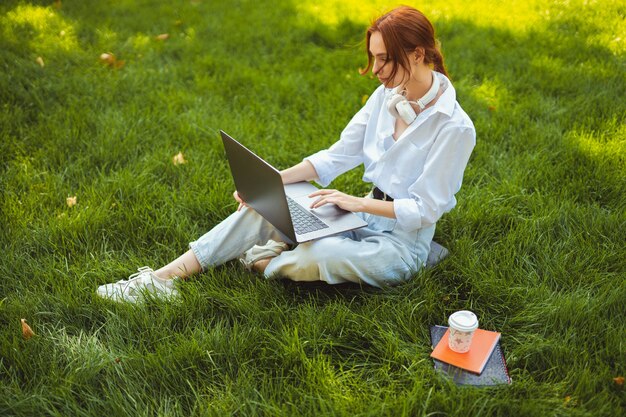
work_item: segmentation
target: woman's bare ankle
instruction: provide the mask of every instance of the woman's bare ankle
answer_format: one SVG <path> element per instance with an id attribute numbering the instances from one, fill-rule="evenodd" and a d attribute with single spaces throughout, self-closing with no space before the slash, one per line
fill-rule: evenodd
<path id="1" fill-rule="evenodd" d="M 265 270 L 269 264 L 273 257 L 271 257 L 267 258 L 261 259 L 255 262 L 252 267 L 253 269 L 254 270 L 260 273 L 264 273 Z"/>
<path id="2" fill-rule="evenodd" d="M 175 277 L 178 277 L 182 279 L 186 279 L 190 276 L 200 272 L 202 268 L 193 251 L 190 250 L 185 253 L 173 261 L 154 272 L 158 278 L 165 279 L 171 279 Z"/>
<path id="3" fill-rule="evenodd" d="M 174 278 L 174 277 L 178 275 L 172 273 L 167 267 L 163 267 L 153 273 L 159 278 L 165 280 Z"/>

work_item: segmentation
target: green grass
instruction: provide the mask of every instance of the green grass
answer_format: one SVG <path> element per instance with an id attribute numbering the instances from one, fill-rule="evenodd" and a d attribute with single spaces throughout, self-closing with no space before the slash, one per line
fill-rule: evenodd
<path id="1" fill-rule="evenodd" d="M 110 304 L 94 296 L 97 285 L 127 277 L 137 266 L 165 264 L 233 210 L 232 183 L 217 132 L 221 127 L 282 169 L 331 144 L 377 83 L 356 71 L 366 63 L 361 40 L 370 17 L 394 4 L 326 0 L 321 2 L 218 1 L 64 1 L 59 9 L 51 1 L 7 1 L 0 8 L 0 415 L 133 415 L 410 416 L 429 415 L 616 416 L 625 413 L 625 391 L 612 378 L 626 375 L 626 99 L 626 8 L 620 1 L 430 2 L 416 4 L 434 21 L 460 101 L 477 126 L 477 142 L 455 209 L 440 220 L 435 238 L 451 250 L 451 256 L 436 268 L 417 274 L 411 282 L 388 290 L 262 280 L 233 263 L 211 270 L 184 284 L 180 302 L 153 302 L 137 307 Z M 483 328 L 499 331 L 514 385 L 488 389 L 458 387 L 435 373 L 429 355 L 428 325 L 444 324 L 450 312 L 466 308 L 477 312 Z M 333 186 L 358 195 L 369 190 L 359 168 L 337 179 Z M 102 52 L 111 52 L 126 65 L 116 70 L 99 64 Z M 37 336 L 23 341 L 19 318 L 26 318 Z M 174 167 L 172 157 L 181 150 L 189 163 Z M 76 195 L 79 203 L 70 209 L 64 199 Z M 166 41 L 154 40 L 159 33 L 170 33 Z"/>

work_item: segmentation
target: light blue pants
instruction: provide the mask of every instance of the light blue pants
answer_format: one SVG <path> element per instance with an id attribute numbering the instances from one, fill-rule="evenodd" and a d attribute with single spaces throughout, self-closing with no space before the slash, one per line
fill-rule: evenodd
<path id="1" fill-rule="evenodd" d="M 412 231 L 407 231 L 395 228 L 397 220 L 365 213 L 356 213 L 368 223 L 367 227 L 299 244 L 293 250 L 285 251 L 271 260 L 264 273 L 267 278 L 279 277 L 288 278 L 295 281 L 323 281 L 333 284 L 349 282 L 363 283 L 378 287 L 393 285 L 408 280 L 416 272 L 425 265 L 435 229 L 435 225 Z M 245 208 L 238 212 L 235 212 L 196 241 L 189 244 L 203 269 L 219 265 L 236 258 L 254 245 L 263 245 L 270 239 L 278 241 L 282 240 L 281 234 L 268 222 L 251 208 Z"/>

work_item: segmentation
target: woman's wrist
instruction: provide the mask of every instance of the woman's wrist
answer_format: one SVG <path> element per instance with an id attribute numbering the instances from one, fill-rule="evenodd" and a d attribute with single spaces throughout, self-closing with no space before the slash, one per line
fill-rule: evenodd
<path id="1" fill-rule="evenodd" d="M 360 206 L 363 208 L 359 211 L 374 215 L 392 218 L 396 218 L 393 201 L 386 201 L 369 198 L 365 197 L 360 197 Z"/>
<path id="2" fill-rule="evenodd" d="M 302 181 L 309 181 L 317 179 L 318 177 L 317 173 L 313 165 L 307 160 L 306 160 L 296 165 L 291 167 L 280 172 L 283 184 L 287 184 Z"/>
<path id="3" fill-rule="evenodd" d="M 360 209 L 357 211 L 362 212 L 369 213 L 368 208 L 369 210 L 369 205 L 367 200 L 372 200 L 367 198 L 361 197 L 357 197 L 359 201 L 359 205 Z"/>

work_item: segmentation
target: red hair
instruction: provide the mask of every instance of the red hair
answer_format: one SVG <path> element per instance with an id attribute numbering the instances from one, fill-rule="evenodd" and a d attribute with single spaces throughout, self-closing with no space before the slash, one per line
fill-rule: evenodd
<path id="1" fill-rule="evenodd" d="M 416 9 L 408 6 L 401 6 L 377 18 L 366 31 L 366 50 L 368 57 L 368 63 L 366 68 L 360 71 L 363 76 L 370 70 L 373 64 L 373 56 L 369 50 L 371 35 L 376 32 L 380 32 L 387 51 L 388 58 L 393 65 L 389 78 L 394 78 L 400 66 L 409 73 L 410 67 L 408 54 L 422 47 L 424 56 L 424 63 L 448 77 L 443 58 L 436 41 L 434 28 L 425 15 Z"/>

